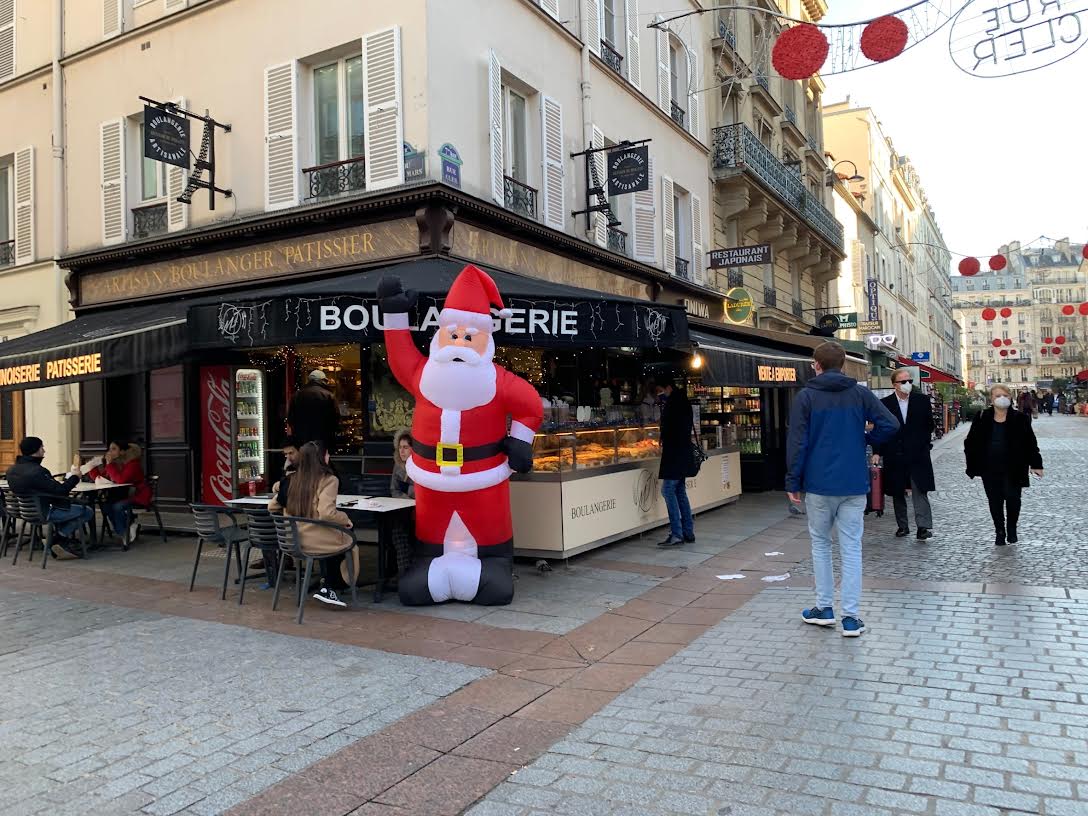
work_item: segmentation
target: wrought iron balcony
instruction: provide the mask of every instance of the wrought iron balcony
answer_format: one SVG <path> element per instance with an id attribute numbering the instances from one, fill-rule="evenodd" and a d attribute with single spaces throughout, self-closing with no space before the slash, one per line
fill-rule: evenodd
<path id="1" fill-rule="evenodd" d="M 14 238 L 0 243 L 0 268 L 6 267 L 14 265 Z"/>
<path id="2" fill-rule="evenodd" d="M 799 318 L 803 315 L 803 306 L 801 301 L 797 299 L 792 299 L 791 306 L 791 310 L 794 315 Z"/>
<path id="3" fill-rule="evenodd" d="M 365 190 L 365 165 L 362 156 L 341 161 L 328 163 L 303 169 L 302 171 L 308 178 L 309 199 L 317 199 L 335 196 L 350 192 Z"/>
<path id="4" fill-rule="evenodd" d="M 628 254 L 626 245 L 627 233 L 615 227 L 608 226 L 607 229 L 607 242 L 609 250 L 624 255 Z"/>
<path id="5" fill-rule="evenodd" d="M 685 110 L 680 107 L 675 100 L 670 100 L 670 111 L 671 117 L 681 128 L 685 128 L 685 118 L 686 114 Z"/>
<path id="6" fill-rule="evenodd" d="M 622 68 L 623 56 L 606 40 L 602 38 L 600 42 L 601 50 L 601 56 L 606 65 L 618 74 L 622 75 Z"/>
<path id="7" fill-rule="evenodd" d="M 814 151 L 818 153 L 821 152 L 817 140 L 813 136 L 809 135 L 807 139 L 808 146 Z"/>
<path id="8" fill-rule="evenodd" d="M 771 287 L 764 286 L 763 295 L 764 305 L 770 307 L 777 307 L 777 293 L 775 289 Z"/>
<path id="9" fill-rule="evenodd" d="M 756 69 L 754 76 L 756 83 L 765 91 L 770 95 L 770 88 L 769 79 L 764 68 L 761 67 Z"/>
<path id="10" fill-rule="evenodd" d="M 784 110 L 784 117 L 789 124 L 796 126 L 797 124 L 796 114 L 792 107 L 788 104 L 784 104 L 783 108 Z"/>
<path id="11" fill-rule="evenodd" d="M 509 176 L 504 176 L 504 204 L 509 209 L 531 219 L 537 219 L 537 190 Z"/>
<path id="12" fill-rule="evenodd" d="M 736 49 L 736 38 L 735 34 L 728 26 L 723 19 L 719 18 L 718 23 L 718 36 L 725 41 L 728 46 L 735 51 Z"/>
<path id="13" fill-rule="evenodd" d="M 675 267 L 677 276 L 685 280 L 691 281 L 692 279 L 688 260 L 679 257 L 675 257 Z"/>
<path id="14" fill-rule="evenodd" d="M 731 288 L 744 286 L 744 274 L 742 269 L 738 268 L 728 268 L 727 278 L 728 286 Z"/>
<path id="15" fill-rule="evenodd" d="M 731 175 L 729 171 L 742 171 L 751 175 L 773 195 L 788 206 L 804 220 L 806 224 L 841 252 L 844 246 L 842 225 L 815 195 L 808 190 L 799 174 L 782 163 L 758 138 L 750 128 L 742 123 L 715 128 L 713 132 L 713 166 L 723 176 Z"/>
<path id="16" fill-rule="evenodd" d="M 133 238 L 145 238 L 156 235 L 168 233 L 168 207 L 167 203 L 163 203 L 140 207 L 132 209 L 133 221 Z"/>

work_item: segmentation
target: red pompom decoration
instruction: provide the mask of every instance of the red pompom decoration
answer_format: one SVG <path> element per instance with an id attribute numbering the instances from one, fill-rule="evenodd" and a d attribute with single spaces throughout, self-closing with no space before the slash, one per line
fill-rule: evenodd
<path id="1" fill-rule="evenodd" d="M 993 308 L 984 308 L 981 314 L 983 320 L 989 322 L 993 321 L 996 317 L 997 313 Z"/>
<path id="2" fill-rule="evenodd" d="M 1061 351 L 1061 347 L 1056 346 L 1051 349 L 1051 353 L 1055 355 L 1060 355 Z"/>
<path id="3" fill-rule="evenodd" d="M 1056 336 L 1054 342 L 1058 345 L 1064 345 L 1066 342 L 1066 338 L 1063 336 Z"/>
<path id="4" fill-rule="evenodd" d="M 1070 316 L 1074 314 L 1076 310 L 1073 305 L 1064 305 L 1061 310 L 1062 314 L 1066 316 Z"/>
<path id="5" fill-rule="evenodd" d="M 829 52 L 829 44 L 827 39 L 817 26 L 809 24 L 800 24 L 786 30 L 777 38 L 772 51 L 772 63 L 777 72 L 784 78 L 790 80 L 802 80 L 816 74 L 822 66 Z"/>
<path id="6" fill-rule="evenodd" d="M 873 20 L 866 25 L 862 33 L 860 43 L 862 52 L 867 58 L 876 62 L 883 62 L 891 59 L 902 53 L 905 48 L 909 34 L 907 25 L 901 20 L 893 16 L 888 15 Z"/>
<path id="7" fill-rule="evenodd" d="M 1041 354 L 1043 355 L 1047 355 L 1048 353 L 1048 348 L 1044 347 L 1041 350 Z"/>
<path id="8" fill-rule="evenodd" d="M 1002 255 L 994 255 L 989 260 L 988 264 L 990 269 L 994 271 L 999 271 L 1005 268 L 1007 264 L 1007 259 Z"/>
<path id="9" fill-rule="evenodd" d="M 1002 345 L 1002 341 L 999 339 L 995 338 L 992 342 L 992 346 L 996 348 L 1000 347 Z"/>
<path id="10" fill-rule="evenodd" d="M 1005 307 L 1000 310 L 1000 314 L 1002 318 L 1008 318 L 1011 316 L 1012 312 L 1011 308 Z"/>
<path id="11" fill-rule="evenodd" d="M 980 271 L 981 265 L 979 259 L 972 257 L 968 257 L 960 261 L 958 265 L 959 273 L 964 276 L 971 276 L 975 275 Z"/>
<path id="12" fill-rule="evenodd" d="M 1051 337 L 1045 337 L 1044 339 L 1044 343 L 1049 345 L 1053 342 L 1053 338 Z"/>
<path id="13" fill-rule="evenodd" d="M 1009 352 L 1005 349 L 1000 350 L 1000 356 L 1005 357 L 1007 357 Z"/>
<path id="14" fill-rule="evenodd" d="M 1005 346 L 1009 346 L 1013 343 L 1012 342 L 1011 338 L 1004 338 L 1003 342 Z"/>
<path id="15" fill-rule="evenodd" d="M 1079 313 L 1084 316 L 1088 316 L 1088 302 L 1080 304 L 1078 309 Z"/>
<path id="16" fill-rule="evenodd" d="M 1086 259 L 1088 259 L 1088 244 L 1085 244 L 1082 248 L 1082 256 Z"/>

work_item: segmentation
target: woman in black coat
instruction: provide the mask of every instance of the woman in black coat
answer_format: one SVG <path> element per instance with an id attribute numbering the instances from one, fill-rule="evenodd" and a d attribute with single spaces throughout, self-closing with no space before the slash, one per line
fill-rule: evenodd
<path id="1" fill-rule="evenodd" d="M 1021 489 L 1029 486 L 1029 471 L 1039 477 L 1043 477 L 1043 464 L 1030 417 L 1012 407 L 1011 391 L 1003 385 L 994 385 L 991 389 L 992 407 L 983 412 L 973 423 L 965 441 L 966 473 L 972 479 L 977 476 L 982 478 L 995 528 L 995 546 L 1018 542 L 1017 525 L 1021 507 Z"/>
<path id="2" fill-rule="evenodd" d="M 658 386 L 666 397 L 660 420 L 660 435 L 662 454 L 659 475 L 661 490 L 669 514 L 670 534 L 657 545 L 664 548 L 695 542 L 692 513 L 686 490 L 686 480 L 692 458 L 693 432 L 693 416 L 691 404 L 682 386 L 678 386 L 675 382 L 667 380 Z"/>

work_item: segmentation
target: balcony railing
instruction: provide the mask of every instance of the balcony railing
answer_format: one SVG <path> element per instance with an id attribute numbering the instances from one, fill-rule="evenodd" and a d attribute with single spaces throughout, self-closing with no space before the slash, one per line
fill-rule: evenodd
<path id="1" fill-rule="evenodd" d="M 797 299 L 792 299 L 791 304 L 791 311 L 796 317 L 800 318 L 803 313 L 803 306 L 801 301 Z"/>
<path id="2" fill-rule="evenodd" d="M 797 124 L 796 114 L 792 107 L 788 104 L 783 105 L 785 120 L 792 125 L 796 126 Z"/>
<path id="3" fill-rule="evenodd" d="M 752 175 L 773 194 L 799 214 L 811 228 L 839 250 L 843 250 L 843 227 L 817 197 L 807 189 L 800 175 L 783 164 L 758 138 L 752 130 L 742 123 L 714 128 L 714 148 L 713 163 L 717 170 L 741 170 Z"/>
<path id="4" fill-rule="evenodd" d="M 602 59 L 609 68 L 622 76 L 622 65 L 623 57 L 607 40 L 601 39 L 600 43 Z"/>
<path id="5" fill-rule="evenodd" d="M 627 251 L 626 245 L 627 233 L 615 227 L 610 227 L 607 227 L 607 241 L 608 249 L 619 254 L 626 255 Z"/>
<path id="6" fill-rule="evenodd" d="M 679 106 L 675 100 L 670 100 L 670 111 L 671 117 L 681 128 L 685 128 L 685 119 L 686 113 L 684 109 Z"/>
<path id="7" fill-rule="evenodd" d="M 168 233 L 168 207 L 167 203 L 162 203 L 132 209 L 133 220 L 133 237 L 138 239 Z"/>
<path id="8" fill-rule="evenodd" d="M 719 18 L 718 23 L 718 36 L 725 41 L 728 46 L 735 51 L 736 49 L 736 37 L 734 32 L 728 26 L 723 19 Z"/>
<path id="9" fill-rule="evenodd" d="M 0 242 L 0 268 L 6 267 L 14 265 L 14 239 Z"/>
<path id="10" fill-rule="evenodd" d="M 537 190 L 509 176 L 504 176 L 504 204 L 509 209 L 531 219 L 537 219 Z"/>
<path id="11" fill-rule="evenodd" d="M 675 257 L 675 268 L 677 276 L 685 280 L 691 281 L 692 279 L 688 260 L 679 257 Z"/>
<path id="12" fill-rule="evenodd" d="M 731 288 L 744 286 L 744 274 L 742 269 L 738 268 L 729 268 L 727 275 L 728 286 Z"/>
<path id="13" fill-rule="evenodd" d="M 303 169 L 302 171 L 308 178 L 309 199 L 317 199 L 335 196 L 350 192 L 365 190 L 365 165 L 362 156 L 341 161 L 328 163 Z"/>
<path id="14" fill-rule="evenodd" d="M 765 91 L 770 95 L 770 86 L 768 77 L 764 68 L 757 68 L 754 75 L 756 83 Z"/>
<path id="15" fill-rule="evenodd" d="M 763 290 L 763 295 L 764 305 L 770 307 L 777 307 L 777 293 L 775 289 L 770 287 L 765 286 Z"/>
<path id="16" fill-rule="evenodd" d="M 813 136 L 809 135 L 807 138 L 807 143 L 810 148 L 817 153 L 820 152 L 819 146 L 817 140 Z"/>

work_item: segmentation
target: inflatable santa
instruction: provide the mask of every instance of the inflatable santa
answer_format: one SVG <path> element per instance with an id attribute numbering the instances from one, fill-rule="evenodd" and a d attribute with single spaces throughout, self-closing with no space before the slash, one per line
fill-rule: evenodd
<path id="1" fill-rule="evenodd" d="M 383 277 L 377 289 L 392 374 L 416 399 L 412 428 L 413 454 L 405 467 L 416 487 L 416 559 L 399 581 L 399 596 L 405 605 L 420 605 L 457 600 L 487 605 L 508 604 L 513 597 L 513 539 L 508 480 L 512 472 L 528 473 L 532 466 L 532 440 L 542 421 L 542 400 L 528 382 L 494 363 L 492 306 L 498 307 L 500 316 L 508 316 L 493 278 L 471 264 L 463 269 L 448 292 L 427 358 L 418 351 L 412 339 L 408 314 L 416 302 L 416 293 L 404 290 L 398 278 Z"/>

